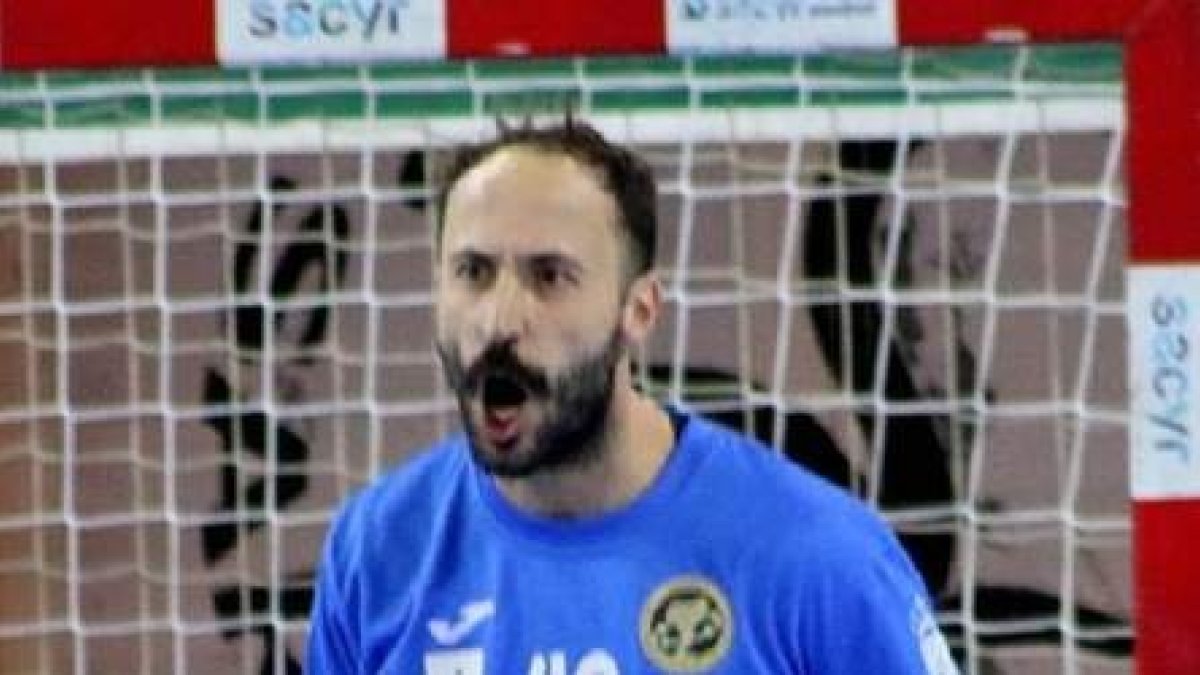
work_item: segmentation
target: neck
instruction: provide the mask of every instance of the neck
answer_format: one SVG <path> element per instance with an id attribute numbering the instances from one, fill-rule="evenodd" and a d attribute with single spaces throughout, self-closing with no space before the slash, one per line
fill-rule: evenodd
<path id="1" fill-rule="evenodd" d="M 669 417 L 658 404 L 634 390 L 627 375 L 615 383 L 613 400 L 607 427 L 598 441 L 599 445 L 593 460 L 579 465 L 567 466 L 521 478 L 496 478 L 501 494 L 517 507 L 532 513 L 551 517 L 572 518 L 602 513 L 629 504 L 653 482 L 661 470 L 674 444 L 674 434 Z"/>

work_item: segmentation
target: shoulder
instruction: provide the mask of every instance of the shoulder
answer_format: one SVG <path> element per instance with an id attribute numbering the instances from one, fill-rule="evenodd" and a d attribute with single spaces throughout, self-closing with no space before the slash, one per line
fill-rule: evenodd
<path id="1" fill-rule="evenodd" d="M 774 607 L 767 630 L 782 630 L 810 672 L 833 673 L 885 672 L 892 673 L 954 673 L 929 610 L 929 597 L 923 581 L 889 525 L 878 512 L 846 490 L 787 460 L 779 453 L 733 431 L 694 418 L 698 438 L 705 446 L 709 490 L 729 505 L 724 525 L 738 537 L 739 568 L 751 574 L 758 590 L 746 602 Z"/>
<path id="2" fill-rule="evenodd" d="M 433 445 L 420 450 L 402 463 L 376 478 L 363 489 L 359 500 L 363 507 L 379 516 L 400 516 L 404 514 L 420 513 L 435 507 L 444 498 L 451 494 L 450 489 L 469 476 L 467 457 L 463 437 L 457 434 L 448 437 Z"/>
<path id="3" fill-rule="evenodd" d="M 344 501 L 327 534 L 317 574 L 308 650 L 309 660 L 320 672 L 351 672 L 362 657 L 360 637 L 375 629 L 380 617 L 401 616 L 411 596 L 414 573 L 419 569 L 431 535 L 431 525 L 461 491 L 455 484 L 463 482 L 462 460 L 453 438 L 417 454 Z"/>
<path id="4" fill-rule="evenodd" d="M 691 438 L 704 456 L 703 468 L 697 471 L 695 490 L 704 494 L 705 503 L 713 505 L 709 517 L 719 520 L 710 527 L 737 538 L 744 562 L 757 569 L 772 570 L 789 585 L 826 585 L 835 590 L 843 580 L 884 575 L 907 584 L 918 577 L 891 527 L 875 509 L 842 487 L 834 484 L 783 457 L 779 452 L 741 434 L 698 417 L 690 417 Z"/>
<path id="5" fill-rule="evenodd" d="M 438 518 L 463 491 L 469 474 L 459 437 L 452 436 L 417 453 L 396 467 L 378 477 L 343 502 L 330 528 L 327 547 L 340 560 L 339 567 L 361 568 L 365 557 L 391 557 L 395 552 L 420 550 Z"/>
<path id="6" fill-rule="evenodd" d="M 754 518 L 757 525 L 776 530 L 779 536 L 794 537 L 819 536 L 826 540 L 831 537 L 877 536 L 888 532 L 888 527 L 871 508 L 843 487 L 834 484 L 786 458 L 779 451 L 741 433 L 697 416 L 689 416 L 685 442 L 693 447 L 685 449 L 704 455 L 703 466 L 696 478 L 718 503 L 732 504 L 740 518 Z"/>

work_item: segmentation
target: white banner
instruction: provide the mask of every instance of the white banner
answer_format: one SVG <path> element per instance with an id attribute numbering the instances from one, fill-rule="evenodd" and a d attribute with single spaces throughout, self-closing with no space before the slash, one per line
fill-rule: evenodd
<path id="1" fill-rule="evenodd" d="M 666 0 L 667 45 L 671 53 L 719 53 L 735 51 L 792 53 L 827 48 L 884 48 L 897 46 L 895 0 Z"/>
<path id="2" fill-rule="evenodd" d="M 1132 490 L 1135 499 L 1163 499 L 1200 497 L 1200 373 L 1200 266 L 1138 266 L 1129 271 L 1128 298 L 1128 317 L 1130 332 Z"/>
<path id="3" fill-rule="evenodd" d="M 302 63 L 337 61 L 360 61 L 385 58 L 443 58 L 446 50 L 445 0 L 217 0 L 218 57 L 223 65 L 244 65 L 287 62 Z"/>

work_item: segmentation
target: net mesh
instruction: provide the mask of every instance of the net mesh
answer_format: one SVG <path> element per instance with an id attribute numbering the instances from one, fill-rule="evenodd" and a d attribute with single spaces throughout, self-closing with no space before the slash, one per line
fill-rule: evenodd
<path id="1" fill-rule="evenodd" d="M 665 318 L 636 362 L 643 387 L 756 436 L 861 496 L 893 521 L 939 602 L 939 617 L 967 673 L 1128 673 L 1132 643 L 1123 292 L 1125 238 L 1119 53 L 1107 46 L 920 51 L 795 57 L 517 61 L 305 69 L 37 73 L 0 78 L 0 625 L 0 660 L 6 673 L 298 673 L 317 551 L 333 506 L 355 488 L 457 424 L 431 348 L 430 182 L 452 144 L 490 132 L 495 114 L 549 116 L 568 104 L 652 161 L 662 189 L 661 265 L 668 290 Z"/>

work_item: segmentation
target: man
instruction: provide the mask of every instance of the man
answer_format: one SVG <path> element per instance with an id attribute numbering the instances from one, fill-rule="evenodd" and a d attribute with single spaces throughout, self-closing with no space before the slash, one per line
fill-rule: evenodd
<path id="1" fill-rule="evenodd" d="M 619 673 L 938 674 L 954 671 L 917 574 L 884 524 L 851 497 L 752 442 L 681 410 L 663 407 L 639 393 L 631 378 L 630 351 L 648 336 L 662 307 L 662 289 L 652 270 L 656 229 L 654 179 L 647 165 L 576 119 L 555 127 L 503 130 L 499 139 L 462 151 L 440 195 L 435 274 L 437 346 L 448 381 L 457 396 L 465 430 L 407 463 L 348 502 L 334 524 L 322 559 L 307 665 L 311 673 L 610 675 Z"/>

